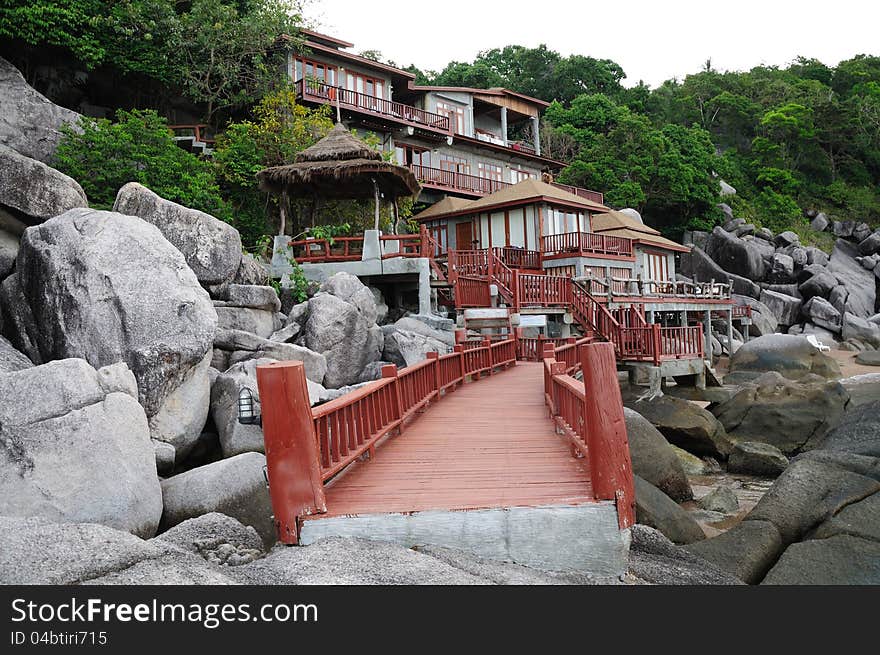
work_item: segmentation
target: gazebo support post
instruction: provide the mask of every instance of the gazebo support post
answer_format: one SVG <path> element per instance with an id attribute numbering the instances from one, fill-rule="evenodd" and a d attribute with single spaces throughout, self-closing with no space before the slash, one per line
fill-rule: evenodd
<path id="1" fill-rule="evenodd" d="M 398 200 L 396 196 L 395 196 L 392 202 L 393 214 L 393 226 L 392 233 L 396 235 L 399 229 L 399 211 Z"/>
<path id="2" fill-rule="evenodd" d="M 279 206 L 280 220 L 279 235 L 282 236 L 285 234 L 286 227 L 286 223 L 287 205 L 288 198 L 286 190 L 283 190 L 281 194 Z"/>
<path id="3" fill-rule="evenodd" d="M 379 188 L 378 184 L 374 178 L 372 179 L 374 190 L 374 199 L 375 203 L 374 210 L 374 228 L 377 232 L 379 230 L 380 210 L 380 205 Z"/>

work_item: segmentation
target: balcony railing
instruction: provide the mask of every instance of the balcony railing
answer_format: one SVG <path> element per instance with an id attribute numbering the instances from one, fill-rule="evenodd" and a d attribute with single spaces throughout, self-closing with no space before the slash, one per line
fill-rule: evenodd
<path id="1" fill-rule="evenodd" d="M 334 104 L 338 102 L 341 107 L 379 115 L 412 125 L 445 133 L 450 132 L 450 121 L 448 116 L 431 112 L 415 107 L 335 86 L 316 80 L 300 79 L 296 84 L 298 98 L 309 101 Z"/>
<path id="2" fill-rule="evenodd" d="M 584 256 L 596 255 L 615 256 L 633 258 L 633 247 L 632 240 L 627 238 L 580 232 L 568 233 L 544 236 L 542 240 L 542 249 L 545 257 Z"/>
<path id="3" fill-rule="evenodd" d="M 468 192 L 480 196 L 489 194 L 511 185 L 510 183 L 447 170 L 413 164 L 408 166 L 420 182 L 431 185 L 455 190 Z"/>
<path id="4" fill-rule="evenodd" d="M 558 188 L 562 189 L 579 197 L 604 205 L 604 195 L 600 192 L 590 190 L 554 182 L 551 184 Z"/>

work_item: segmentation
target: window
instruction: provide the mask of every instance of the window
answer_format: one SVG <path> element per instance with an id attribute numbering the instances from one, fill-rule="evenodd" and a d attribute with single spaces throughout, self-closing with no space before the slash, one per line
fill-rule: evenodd
<path id="1" fill-rule="evenodd" d="M 515 184 L 522 181 L 529 179 L 537 179 L 537 174 L 525 170 L 513 168 L 511 170 L 511 182 Z"/>
<path id="2" fill-rule="evenodd" d="M 337 72 L 337 68 L 331 65 L 303 58 L 297 57 L 295 60 L 295 82 L 304 78 L 309 82 L 316 80 L 320 83 L 324 83 L 332 86 L 336 86 Z M 320 85 L 316 84 L 315 87 L 320 89 Z"/>
<path id="3" fill-rule="evenodd" d="M 650 280 L 667 282 L 670 279 L 667 256 L 661 253 L 650 251 L 645 253 L 645 264 L 646 278 Z"/>
<path id="4" fill-rule="evenodd" d="M 564 234 L 578 232 L 583 223 L 580 212 L 568 211 L 556 208 L 550 210 L 550 218 L 548 234 Z"/>
<path id="5" fill-rule="evenodd" d="M 428 168 L 431 167 L 431 151 L 427 149 L 403 143 L 398 143 L 395 149 L 396 159 L 399 164 L 405 166 L 415 165 Z"/>
<path id="6" fill-rule="evenodd" d="M 502 181 L 503 176 L 502 171 L 502 167 L 498 165 L 480 162 L 478 165 L 478 173 L 481 178 L 499 181 Z"/>
<path id="7" fill-rule="evenodd" d="M 460 173 L 464 173 L 466 174 L 470 172 L 470 167 L 466 159 L 461 157 L 445 154 L 440 154 L 440 169 Z"/>
<path id="8" fill-rule="evenodd" d="M 437 114 L 449 116 L 450 120 L 455 126 L 455 132 L 459 134 L 465 134 L 464 121 L 464 111 L 462 107 L 444 102 L 437 102 Z"/>

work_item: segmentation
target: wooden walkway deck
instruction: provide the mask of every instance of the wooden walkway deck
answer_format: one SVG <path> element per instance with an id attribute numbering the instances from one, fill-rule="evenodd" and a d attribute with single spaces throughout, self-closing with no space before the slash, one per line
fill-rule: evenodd
<path id="1" fill-rule="evenodd" d="M 430 406 L 399 435 L 393 437 L 377 449 L 375 460 L 356 463 L 326 486 L 328 513 L 308 517 L 309 522 L 331 517 L 397 512 L 406 513 L 435 509 L 460 510 L 489 508 L 595 504 L 587 460 L 573 457 L 568 442 L 556 433 L 543 399 L 543 364 L 519 362 L 515 366 L 476 383 L 465 384 Z"/>

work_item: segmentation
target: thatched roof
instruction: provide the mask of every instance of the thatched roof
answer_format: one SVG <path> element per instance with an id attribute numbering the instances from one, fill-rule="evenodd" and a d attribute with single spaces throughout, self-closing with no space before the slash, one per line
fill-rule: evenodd
<path id="1" fill-rule="evenodd" d="M 286 190 L 289 197 L 316 197 L 332 199 L 351 199 L 372 198 L 374 194 L 373 179 L 378 184 L 380 192 L 388 199 L 417 195 L 421 188 L 415 175 L 407 168 L 383 161 L 381 154 L 353 135 L 342 124 L 337 124 L 327 136 L 297 155 L 293 164 L 267 168 L 257 173 L 260 189 L 278 194 Z"/>

